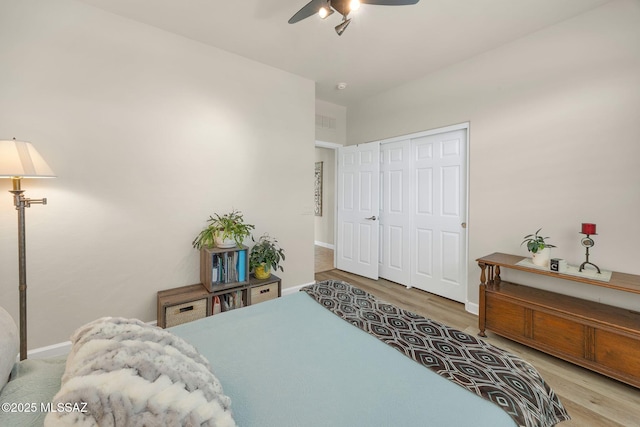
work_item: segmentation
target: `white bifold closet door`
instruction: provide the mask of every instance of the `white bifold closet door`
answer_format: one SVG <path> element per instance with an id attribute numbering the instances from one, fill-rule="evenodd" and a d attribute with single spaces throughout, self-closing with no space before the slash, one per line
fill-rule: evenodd
<path id="1" fill-rule="evenodd" d="M 466 301 L 466 128 L 443 133 L 381 143 L 380 174 L 380 217 L 379 276 L 407 286 L 414 287 L 461 302 Z"/>
<path id="2" fill-rule="evenodd" d="M 380 220 L 379 273 L 380 277 L 408 286 L 411 282 L 411 229 L 412 207 L 411 174 L 412 164 L 411 157 L 410 140 L 399 141 L 381 144 L 380 167 Z"/>
<path id="3" fill-rule="evenodd" d="M 379 142 L 349 146 L 338 148 L 337 222 L 336 268 L 374 279 L 378 279 L 378 268 L 379 226 L 378 228 L 380 146 Z"/>

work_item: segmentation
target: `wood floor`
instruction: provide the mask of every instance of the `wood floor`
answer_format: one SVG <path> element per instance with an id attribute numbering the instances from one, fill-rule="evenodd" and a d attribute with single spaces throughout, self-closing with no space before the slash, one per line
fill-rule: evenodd
<path id="1" fill-rule="evenodd" d="M 640 390 L 527 347 L 497 336 L 488 331 L 486 341 L 521 357 L 534 365 L 554 390 L 573 419 L 560 424 L 561 427 L 640 427 Z M 348 282 L 384 300 L 424 316 L 449 325 L 470 334 L 478 335 L 477 316 L 467 313 L 462 304 L 416 289 L 407 289 L 403 286 L 382 279 L 376 281 L 336 270 L 331 270 L 315 274 L 316 280 L 338 279 Z"/>
<path id="2" fill-rule="evenodd" d="M 334 256 L 334 252 L 332 249 L 326 248 L 315 244 L 315 273 L 331 270 L 334 268 L 334 262 L 333 260 Z"/>

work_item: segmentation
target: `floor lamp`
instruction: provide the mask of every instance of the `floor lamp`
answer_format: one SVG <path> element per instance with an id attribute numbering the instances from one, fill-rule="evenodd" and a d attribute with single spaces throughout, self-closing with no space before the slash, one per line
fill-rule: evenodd
<path id="1" fill-rule="evenodd" d="M 15 141 L 15 137 L 13 140 L 0 140 L 0 178 L 12 178 L 12 190 L 8 190 L 14 195 L 14 204 L 18 214 L 18 246 L 19 268 L 19 290 L 20 360 L 27 359 L 27 298 L 25 232 L 25 209 L 33 204 L 46 204 L 46 198 L 40 199 L 32 199 L 24 197 L 24 192 L 21 188 L 21 178 L 51 178 L 56 176 L 30 142 Z"/>

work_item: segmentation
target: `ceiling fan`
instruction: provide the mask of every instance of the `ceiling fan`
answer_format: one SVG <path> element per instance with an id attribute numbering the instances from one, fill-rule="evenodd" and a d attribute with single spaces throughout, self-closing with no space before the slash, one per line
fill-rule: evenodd
<path id="1" fill-rule="evenodd" d="M 289 19 L 288 23 L 293 24 L 311 16 L 317 14 L 323 19 L 331 15 L 336 11 L 341 14 L 343 18 L 341 23 L 335 27 L 337 34 L 341 36 L 351 21 L 348 17 L 349 13 L 358 9 L 361 4 L 380 5 L 396 6 L 417 4 L 419 0 L 312 0 Z"/>

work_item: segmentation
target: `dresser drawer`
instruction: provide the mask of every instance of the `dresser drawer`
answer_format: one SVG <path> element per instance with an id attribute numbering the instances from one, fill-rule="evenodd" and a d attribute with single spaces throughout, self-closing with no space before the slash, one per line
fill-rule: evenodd
<path id="1" fill-rule="evenodd" d="M 278 297 L 278 282 L 271 283 L 251 288 L 251 304 L 255 304 L 269 300 L 274 299 Z"/>
<path id="2" fill-rule="evenodd" d="M 166 307 L 165 310 L 166 327 L 171 327 L 206 317 L 207 313 L 207 298 L 191 301 L 184 303 Z"/>
<path id="3" fill-rule="evenodd" d="M 596 329 L 595 334 L 595 358 L 596 362 L 618 373 L 627 381 L 632 378 L 636 383 L 640 382 L 640 333 L 634 337 L 610 331 Z"/>
<path id="4" fill-rule="evenodd" d="M 510 336 L 525 337 L 525 308 L 509 298 L 504 298 L 488 293 L 486 299 L 486 327 L 497 332 L 508 334 Z"/>
<path id="5" fill-rule="evenodd" d="M 578 321 L 565 318 L 548 313 L 533 312 L 533 339 L 539 343 L 567 355 L 578 358 L 585 358 L 585 326 Z"/>

